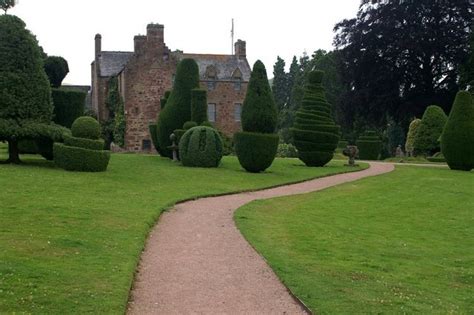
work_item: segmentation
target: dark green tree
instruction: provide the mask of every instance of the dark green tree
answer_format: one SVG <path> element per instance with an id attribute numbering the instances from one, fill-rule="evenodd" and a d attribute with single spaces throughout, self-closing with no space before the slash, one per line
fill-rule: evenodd
<path id="1" fill-rule="evenodd" d="M 419 154 L 427 156 L 431 156 L 435 153 L 440 151 L 440 143 L 439 141 L 445 125 L 447 121 L 447 117 L 445 113 L 441 107 L 434 105 L 427 108 L 422 118 L 421 123 L 417 131 L 414 143 L 414 148 L 415 154 Z"/>
<path id="2" fill-rule="evenodd" d="M 9 9 L 15 6 L 15 0 L 0 0 L 0 8 L 5 11 L 4 12 L 6 15 L 8 10 Z"/>
<path id="3" fill-rule="evenodd" d="M 67 61 L 64 58 L 56 56 L 48 56 L 44 62 L 44 68 L 52 87 L 57 88 L 61 86 L 62 82 L 66 76 L 69 72 L 69 69 Z"/>
<path id="4" fill-rule="evenodd" d="M 470 93 L 474 95 L 474 33 L 471 29 L 470 46 L 470 52 L 469 57 L 465 64 L 462 66 L 461 70 L 460 85 L 462 89 L 467 88 L 472 92 Z"/>
<path id="5" fill-rule="evenodd" d="M 288 101 L 288 88 L 287 75 L 285 71 L 285 61 L 278 56 L 275 64 L 273 70 L 273 75 L 272 92 L 278 112 L 281 112 L 285 107 Z"/>
<path id="6" fill-rule="evenodd" d="M 207 91 L 202 89 L 193 89 L 191 92 L 191 120 L 197 124 L 197 125 L 201 125 L 204 121 L 208 121 L 207 104 Z M 188 127 L 184 129 L 189 129 Z"/>
<path id="7" fill-rule="evenodd" d="M 170 136 L 174 131 L 174 130 L 182 128 L 183 124 L 191 119 L 191 90 L 199 87 L 199 71 L 197 63 L 192 59 L 184 59 L 178 64 L 174 86 L 164 108 L 159 115 L 157 125 L 159 147 L 165 156 L 171 157 L 171 150 L 168 148 L 171 144 Z"/>
<path id="8" fill-rule="evenodd" d="M 105 141 L 105 148 L 109 149 L 112 142 L 122 147 L 124 143 L 125 129 L 124 104 L 121 94 L 119 90 L 118 81 L 118 77 L 113 77 L 109 80 L 108 87 L 108 92 L 107 97 L 105 103 L 108 113 L 108 118 L 102 124 L 102 131 L 103 137 Z"/>
<path id="9" fill-rule="evenodd" d="M 299 153 L 299 158 L 308 166 L 323 166 L 329 162 L 332 158 L 340 137 L 340 127 L 335 124 L 331 114 L 331 105 L 327 102 L 324 89 L 322 83 L 324 72 L 320 71 L 311 71 L 308 76 L 308 81 L 305 87 L 304 96 L 302 102 L 302 107 L 297 111 L 294 126 L 291 130 L 294 139 L 294 143 Z"/>
<path id="10" fill-rule="evenodd" d="M 466 91 L 460 91 L 457 95 L 441 138 L 441 150 L 450 168 L 454 170 L 460 170 L 469 171 L 474 168 L 474 104 L 471 95 Z"/>
<path id="11" fill-rule="evenodd" d="M 51 123 L 53 110 L 50 85 L 43 68 L 43 62 L 39 46 L 34 36 L 27 30 L 23 21 L 16 16 L 2 15 L 0 19 L 0 140 L 8 141 L 9 149 L 8 163 L 20 163 L 18 147 L 18 141 L 25 139 L 41 139 L 60 140 L 63 135 L 63 129 Z"/>

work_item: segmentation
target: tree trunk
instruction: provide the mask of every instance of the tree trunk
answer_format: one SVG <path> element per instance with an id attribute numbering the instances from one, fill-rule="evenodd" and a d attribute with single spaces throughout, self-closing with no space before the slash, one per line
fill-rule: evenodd
<path id="1" fill-rule="evenodd" d="M 9 157 L 7 161 L 5 162 L 15 164 L 20 164 L 21 162 L 19 157 L 18 140 L 16 139 L 12 139 L 8 141 L 8 145 Z"/>

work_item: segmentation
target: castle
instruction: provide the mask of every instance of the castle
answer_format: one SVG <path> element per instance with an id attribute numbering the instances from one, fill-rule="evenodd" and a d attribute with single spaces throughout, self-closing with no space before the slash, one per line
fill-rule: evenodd
<path id="1" fill-rule="evenodd" d="M 92 108 L 101 122 L 107 120 L 109 115 L 105 102 L 107 97 L 109 80 L 114 77 L 118 78 L 119 90 L 124 102 L 126 124 L 125 147 L 126 151 L 143 152 L 152 152 L 152 144 L 148 126 L 155 122 L 160 111 L 160 100 L 164 95 L 165 91 L 172 89 L 174 77 L 178 62 L 184 58 L 193 58 L 199 65 L 200 87 L 207 90 L 208 98 L 208 113 L 209 119 L 216 127 L 227 135 L 231 135 L 241 129 L 240 116 L 242 106 L 246 93 L 251 71 L 249 64 L 246 58 L 246 42 L 239 40 L 235 43 L 235 53 L 231 55 L 199 54 L 192 54 L 169 50 L 164 41 L 164 26 L 159 24 L 148 24 L 147 29 L 147 35 L 139 35 L 134 37 L 134 52 L 102 51 L 101 44 L 102 37 L 99 33 L 95 37 L 95 59 L 91 64 L 92 86 Z"/>

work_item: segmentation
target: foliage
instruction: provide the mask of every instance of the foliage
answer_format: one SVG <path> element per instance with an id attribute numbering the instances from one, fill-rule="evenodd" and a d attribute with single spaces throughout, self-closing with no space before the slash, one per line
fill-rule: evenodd
<path id="1" fill-rule="evenodd" d="M 5 140 L 9 142 L 9 158 L 7 162 L 14 163 L 20 163 L 17 144 L 19 140 L 28 138 L 33 140 L 35 134 L 54 133 L 55 126 L 50 125 L 53 111 L 51 100 L 51 91 L 48 80 L 43 68 L 41 51 L 35 38 L 25 27 L 24 22 L 16 16 L 2 15 L 0 19 L 0 140 Z M 61 129 L 56 131 L 61 133 Z"/>
<path id="2" fill-rule="evenodd" d="M 108 150 L 112 142 L 118 145 L 123 147 L 125 140 L 126 123 L 124 109 L 124 104 L 123 99 L 119 91 L 118 78 L 115 76 L 111 77 L 108 83 L 108 92 L 107 97 L 105 102 L 108 113 L 108 117 L 105 121 L 101 122 L 102 126 L 102 131 L 105 142 L 105 146 Z"/>
<path id="3" fill-rule="evenodd" d="M 414 143 L 419 127 L 421 123 L 421 119 L 419 119 L 415 118 L 410 124 L 408 132 L 406 139 L 405 148 L 405 150 L 409 157 L 414 155 Z"/>
<path id="4" fill-rule="evenodd" d="M 412 117 L 420 116 L 428 105 L 435 103 L 440 105 L 445 109 L 449 109 L 455 94 L 459 88 L 457 82 L 460 72 L 460 65 L 466 60 L 474 5 L 472 1 L 461 0 L 451 1 L 432 1 L 428 0 L 410 1 L 389 0 L 385 1 L 363 1 L 356 18 L 340 22 L 334 29 L 337 33 L 334 42 L 342 57 L 341 72 L 347 89 L 341 99 L 345 125 L 355 121 L 372 128 L 383 129 L 388 115 L 404 125 Z"/>
<path id="5" fill-rule="evenodd" d="M 54 122 L 67 128 L 71 128 L 72 123 L 79 117 L 84 115 L 86 93 L 80 91 L 60 89 L 52 89 L 52 96 L 54 107 Z"/>
<path id="6" fill-rule="evenodd" d="M 382 148 L 382 142 L 377 135 L 375 131 L 367 131 L 361 136 L 359 138 L 356 142 L 356 144 L 359 150 L 359 158 L 365 160 L 376 160 L 379 158 Z"/>
<path id="7" fill-rule="evenodd" d="M 288 80 L 287 76 L 285 72 L 285 61 L 277 55 L 277 60 L 273 68 L 272 92 L 278 112 L 280 112 L 284 109 L 287 104 L 289 96 L 288 89 Z"/>
<path id="8" fill-rule="evenodd" d="M 324 89 L 322 83 L 324 72 L 318 70 L 310 73 L 308 78 L 301 109 L 297 111 L 294 126 L 291 130 L 294 139 L 294 143 L 299 153 L 299 158 L 308 166 L 323 166 L 329 162 L 333 157 L 334 150 L 336 149 L 339 139 L 340 127 L 335 124 L 331 114 L 331 108 L 325 97 Z"/>
<path id="9" fill-rule="evenodd" d="M 460 86 L 462 88 L 470 88 L 471 94 L 473 94 L 474 92 L 474 33 L 472 29 L 471 28 L 470 45 L 470 52 L 469 57 L 466 62 L 462 67 L 461 69 Z"/>
<path id="10" fill-rule="evenodd" d="M 402 149 L 406 141 L 405 136 L 405 132 L 402 126 L 392 118 L 388 118 L 388 123 L 387 128 L 385 131 L 385 135 L 387 139 L 385 151 L 387 151 L 389 156 L 395 156 L 397 147 L 400 145 Z"/>
<path id="11" fill-rule="evenodd" d="M 472 309 L 472 291 L 474 287 L 471 276 L 474 272 L 472 242 L 474 236 L 472 226 L 472 214 L 474 210 L 474 195 L 472 191 L 472 173 L 451 172 L 447 169 L 405 166 L 396 168 L 393 173 L 364 179 L 317 192 L 281 198 L 255 201 L 235 211 L 234 219 L 239 229 L 250 243 L 265 259 L 284 284 L 316 314 L 395 314 L 470 313 Z"/>
<path id="12" fill-rule="evenodd" d="M 69 73 L 69 69 L 67 61 L 63 57 L 53 56 L 48 56 L 44 61 L 44 69 L 47 75 L 51 85 L 54 88 L 58 88 L 61 86 L 62 82 L 68 73 Z"/>
<path id="13" fill-rule="evenodd" d="M 166 91 L 164 95 L 160 100 L 160 107 L 162 111 L 165 108 L 166 104 L 167 101 L 171 93 L 171 91 Z"/>
<path id="14" fill-rule="evenodd" d="M 441 150 L 448 164 L 451 169 L 469 171 L 474 168 L 474 104 L 470 93 L 466 91 L 460 91 L 457 95 L 448 119 L 441 137 Z"/>
<path id="15" fill-rule="evenodd" d="M 73 123 L 71 129 L 72 135 L 73 137 L 89 139 L 95 140 L 99 139 L 101 134 L 100 127 L 99 123 L 94 118 L 87 116 L 83 116 L 76 119 Z"/>
<path id="16" fill-rule="evenodd" d="M 15 0 L 0 0 L 0 8 L 5 11 L 3 12 L 6 14 L 8 10 L 9 9 L 15 6 Z"/>
<path id="17" fill-rule="evenodd" d="M 155 124 L 150 124 L 149 127 L 149 131 L 152 141 L 153 145 L 158 153 L 161 155 L 161 151 L 159 147 L 159 144 L 157 136 L 157 125 Z"/>
<path id="18" fill-rule="evenodd" d="M 194 127 L 198 126 L 198 124 L 194 121 L 188 121 L 183 124 L 183 128 L 184 130 L 188 130 Z"/>
<path id="19" fill-rule="evenodd" d="M 204 121 L 204 122 L 200 124 L 200 126 L 204 126 L 212 128 L 215 128 L 213 124 L 212 123 L 208 121 Z"/>
<path id="20" fill-rule="evenodd" d="M 74 137 L 65 137 L 64 142 L 66 146 L 76 147 L 93 150 L 103 150 L 104 148 L 104 140 L 102 139 L 96 139 L 98 140 L 84 138 Z"/>
<path id="21" fill-rule="evenodd" d="M 228 136 L 224 133 L 218 130 L 218 132 L 222 140 L 223 148 L 223 153 L 222 151 L 223 156 L 226 156 L 231 155 L 235 153 L 234 146 L 233 138 Z"/>
<path id="22" fill-rule="evenodd" d="M 276 155 L 279 141 L 279 137 L 277 134 L 245 132 L 235 133 L 234 137 L 235 149 L 239 162 L 243 168 L 249 172 L 256 173 L 263 172 L 272 165 Z"/>
<path id="23" fill-rule="evenodd" d="M 191 90 L 199 87 L 199 71 L 197 63 L 192 59 L 184 59 L 178 64 L 174 86 L 164 108 L 159 115 L 157 124 L 159 145 L 165 156 L 171 157 L 171 150 L 168 148 L 171 144 L 170 136 L 173 131 L 182 127 L 185 122 L 191 120 Z"/>
<path id="24" fill-rule="evenodd" d="M 447 116 L 439 106 L 433 105 L 427 108 L 422 118 L 422 120 L 415 137 L 414 146 L 415 154 L 419 154 L 427 156 L 430 156 L 435 153 L 440 151 L 440 144 L 439 139 L 441 135 L 447 120 Z"/>
<path id="25" fill-rule="evenodd" d="M 297 158 L 298 156 L 298 152 L 295 146 L 291 145 L 293 144 L 280 143 L 278 146 L 276 156 L 280 158 Z"/>
<path id="26" fill-rule="evenodd" d="M 204 121 L 208 121 L 207 104 L 207 91 L 202 89 L 193 89 L 191 92 L 191 120 L 195 122 L 199 125 Z M 189 129 L 188 127 L 183 129 Z"/>
<path id="27" fill-rule="evenodd" d="M 223 155 L 223 147 L 222 140 L 218 132 L 214 129 L 208 127 L 198 126 L 190 129 L 184 134 L 179 142 L 179 152 L 181 161 L 184 166 L 195 167 L 218 167 Z"/>
<path id="28" fill-rule="evenodd" d="M 272 133 L 275 132 L 277 122 L 277 112 L 269 84 L 265 68 L 262 62 L 258 60 L 253 67 L 247 90 L 247 93 L 242 108 L 242 130 L 249 132 Z"/>

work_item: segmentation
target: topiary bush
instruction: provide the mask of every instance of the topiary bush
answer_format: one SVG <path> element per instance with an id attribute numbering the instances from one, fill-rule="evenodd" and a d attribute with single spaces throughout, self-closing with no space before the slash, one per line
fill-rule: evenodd
<path id="1" fill-rule="evenodd" d="M 173 89 L 169 97 L 166 102 L 166 105 L 159 115 L 157 125 L 159 146 L 165 156 L 172 157 L 172 152 L 169 148 L 171 145 L 170 135 L 177 129 L 181 128 L 185 122 L 191 120 L 191 91 L 199 86 L 199 71 L 197 63 L 192 59 L 183 59 L 178 65 Z"/>
<path id="2" fill-rule="evenodd" d="M 68 62 L 63 57 L 57 56 L 48 56 L 44 61 L 44 69 L 47 75 L 49 80 L 52 87 L 57 88 L 61 86 L 63 80 L 69 72 Z"/>
<path id="3" fill-rule="evenodd" d="M 414 142 L 414 153 L 426 156 L 430 156 L 435 153 L 440 151 L 440 144 L 439 139 L 443 131 L 443 129 L 447 121 L 447 117 L 441 107 L 434 105 L 427 107 L 422 118 L 421 123 L 417 131 Z"/>
<path id="4" fill-rule="evenodd" d="M 447 122 L 444 128 L 441 138 L 441 150 L 446 161 L 451 169 L 456 170 L 471 171 L 474 167 L 474 104 L 470 93 L 466 91 L 462 91 L 457 94 Z"/>
<path id="5" fill-rule="evenodd" d="M 223 147 L 222 140 L 218 132 L 214 129 L 207 127 L 200 126 L 198 127 L 194 127 L 186 131 L 179 143 L 179 150 L 181 162 L 184 166 L 195 167 L 218 167 L 223 155 Z"/>
<path id="6" fill-rule="evenodd" d="M 293 128 L 290 129 L 294 139 L 294 143 L 299 153 L 299 157 L 307 166 L 316 167 L 320 167 L 325 165 L 332 159 L 340 137 L 340 126 L 336 125 L 331 113 L 331 106 L 327 101 L 325 95 L 325 91 L 322 85 L 322 80 L 325 73 L 321 71 L 311 71 L 308 76 L 308 82 L 305 88 L 301 109 L 296 112 Z"/>
<path id="7" fill-rule="evenodd" d="M 421 123 L 421 119 L 415 118 L 410 124 L 406 139 L 405 148 L 405 150 L 408 156 L 414 156 L 414 141 L 420 125 Z"/>
<path id="8" fill-rule="evenodd" d="M 200 126 L 203 126 L 211 128 L 215 128 L 213 124 L 212 123 L 208 121 L 205 121 L 201 123 Z"/>
<path id="9" fill-rule="evenodd" d="M 256 173 L 261 172 L 271 166 L 276 155 L 279 141 L 279 136 L 275 134 L 255 133 L 247 132 L 242 132 L 234 134 L 235 149 L 239 162 L 243 168 L 249 172 Z"/>
<path id="10" fill-rule="evenodd" d="M 262 172 L 270 166 L 275 158 L 279 141 L 279 136 L 275 132 L 277 121 L 277 110 L 269 84 L 265 67 L 259 59 L 254 65 L 248 86 L 247 92 L 242 109 L 242 124 L 243 132 L 234 134 L 235 150 L 240 163 L 243 168 L 250 172 Z"/>
<path id="11" fill-rule="evenodd" d="M 208 121 L 207 104 L 207 91 L 202 89 L 193 89 L 191 92 L 191 120 L 195 122 L 199 125 L 204 122 Z"/>
<path id="12" fill-rule="evenodd" d="M 189 122 L 185 122 L 183 125 L 183 129 L 185 130 L 188 130 L 194 127 L 198 126 L 198 124 L 194 121 L 187 121 Z"/>
<path id="13" fill-rule="evenodd" d="M 359 138 L 356 142 L 356 144 L 359 150 L 359 158 L 365 160 L 376 160 L 378 159 L 382 149 L 382 142 L 377 135 L 375 131 L 367 131 L 361 136 Z"/>
<path id="14" fill-rule="evenodd" d="M 73 122 L 79 117 L 84 116 L 85 101 L 86 97 L 86 93 L 79 91 L 70 90 L 62 89 L 52 89 L 52 96 L 54 108 L 54 116 L 53 121 L 57 124 L 63 126 L 67 128 L 71 128 Z"/>
<path id="15" fill-rule="evenodd" d="M 101 172 L 106 170 L 110 159 L 110 151 L 103 150 L 105 143 L 103 139 L 100 139 L 100 127 L 98 122 L 92 117 L 80 117 L 72 124 L 72 137 L 66 137 L 63 144 L 59 143 L 55 143 L 53 149 L 54 160 L 57 166 L 69 171 L 94 172 Z"/>

